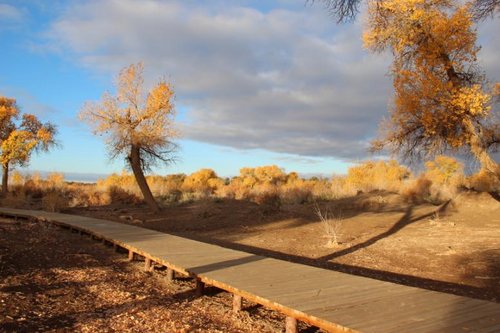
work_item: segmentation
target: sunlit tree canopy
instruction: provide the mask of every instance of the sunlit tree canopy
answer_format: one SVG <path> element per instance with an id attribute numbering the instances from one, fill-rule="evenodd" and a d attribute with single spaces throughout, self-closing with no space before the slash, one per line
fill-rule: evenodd
<path id="1" fill-rule="evenodd" d="M 394 152 L 401 153 L 406 157 L 415 157 L 440 153 L 446 150 L 462 150 L 470 152 L 480 161 L 483 168 L 495 172 L 497 165 L 488 152 L 496 147 L 498 122 L 492 111 L 492 91 L 477 65 L 476 58 L 479 48 L 476 44 L 476 35 L 470 10 L 471 4 L 458 5 L 448 0 L 387 0 L 382 2 L 372 1 L 369 7 L 369 18 L 364 36 L 365 47 L 378 53 L 388 49 L 393 53 L 394 59 L 391 71 L 395 93 L 389 120 L 383 125 L 381 139 L 374 142 L 374 150 L 389 146 Z"/>

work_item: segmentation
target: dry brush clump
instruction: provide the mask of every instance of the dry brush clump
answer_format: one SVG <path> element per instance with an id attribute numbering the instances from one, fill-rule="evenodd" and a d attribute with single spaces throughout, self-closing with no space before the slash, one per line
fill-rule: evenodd
<path id="1" fill-rule="evenodd" d="M 59 212 L 68 207 L 70 202 L 69 198 L 65 194 L 60 191 L 53 190 L 44 194 L 42 201 L 42 206 L 44 210 L 51 212 Z"/>
<path id="2" fill-rule="evenodd" d="M 224 181 L 219 178 L 215 172 L 211 169 L 202 169 L 195 172 L 185 178 L 180 189 L 184 192 L 190 193 L 192 197 L 199 200 L 208 198 L 212 196 L 216 193 L 218 189 L 224 186 Z"/>
<path id="3" fill-rule="evenodd" d="M 393 160 L 388 161 L 367 161 L 348 169 L 348 173 L 344 185 L 349 190 L 354 190 L 362 192 L 369 192 L 375 190 L 384 190 L 393 192 L 397 192 L 405 180 L 409 179 L 411 175 L 410 171 L 406 167 L 399 165 L 397 161 Z"/>
<path id="4" fill-rule="evenodd" d="M 315 208 L 315 213 L 321 222 L 323 226 L 325 234 L 324 237 L 327 238 L 327 242 L 324 246 L 331 248 L 339 246 L 341 244 L 340 239 L 342 235 L 342 223 L 343 219 L 341 211 L 335 212 L 337 213 L 332 213 L 332 210 L 328 207 L 322 209 L 316 203 Z"/>
<path id="5" fill-rule="evenodd" d="M 480 170 L 479 172 L 470 176 L 466 178 L 464 182 L 466 187 L 473 190 L 480 192 L 489 192 L 500 193 L 500 181 L 498 177 L 489 172 L 485 170 Z"/>
<path id="6" fill-rule="evenodd" d="M 400 192 L 407 201 L 414 203 L 418 203 L 429 202 L 435 204 L 439 204 L 456 197 L 465 187 L 465 177 L 463 171 L 463 164 L 452 157 L 439 155 L 433 160 L 425 162 L 425 170 L 416 178 L 408 179 L 401 188 Z"/>
<path id="7" fill-rule="evenodd" d="M 445 201 L 454 198 L 458 193 L 460 189 L 464 184 L 463 164 L 451 157 L 442 155 L 437 155 L 434 160 L 425 163 L 426 168 L 425 177 L 431 181 L 432 185 L 430 189 L 431 193 L 431 197 L 438 201 Z"/>
<path id="8" fill-rule="evenodd" d="M 415 179 L 411 179 L 402 186 L 400 193 L 407 201 L 414 204 L 418 204 L 423 203 L 429 201 L 430 196 L 431 192 L 432 181 L 426 178 L 425 175 L 421 175 L 421 176 Z"/>

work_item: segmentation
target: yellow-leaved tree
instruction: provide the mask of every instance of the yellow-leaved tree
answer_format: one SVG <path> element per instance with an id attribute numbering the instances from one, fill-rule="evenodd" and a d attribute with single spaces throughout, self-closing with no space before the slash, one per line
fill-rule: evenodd
<path id="1" fill-rule="evenodd" d="M 84 120 L 92 127 L 95 134 L 106 136 L 106 143 L 112 159 L 117 157 L 124 156 L 127 163 L 131 168 L 145 201 L 152 210 L 158 212 L 160 208 L 154 198 L 144 176 L 144 171 L 149 171 L 152 166 L 159 162 L 171 163 L 176 146 L 172 140 L 179 135 L 174 127 L 175 108 L 172 102 L 173 92 L 170 85 L 163 81 L 158 82 L 149 92 L 144 92 L 143 81 L 143 63 L 138 63 L 129 66 L 121 70 L 117 79 L 116 96 L 104 92 L 100 102 L 87 102 L 80 113 L 80 119 Z"/>
<path id="2" fill-rule="evenodd" d="M 25 114 L 21 115 L 15 99 L 0 96 L 0 161 L 2 165 L 2 195 L 8 193 L 8 185 L 9 171 L 17 166 L 26 166 L 29 162 L 31 156 L 33 152 L 47 151 L 51 148 L 56 145 L 55 139 L 56 129 L 55 125 L 48 122 L 43 124 L 36 116 L 29 114 Z"/>
<path id="3" fill-rule="evenodd" d="M 473 26 L 471 4 L 464 4 L 447 0 L 371 0 L 369 7 L 369 20 L 364 36 L 365 47 L 377 52 L 391 50 L 394 57 L 392 68 L 392 73 L 395 95 L 390 118 L 384 125 L 381 139 L 374 141 L 374 151 L 389 146 L 393 151 L 409 158 L 435 154 L 448 150 L 471 152 L 481 164 L 482 168 L 498 175 L 498 166 L 489 153 L 496 148 L 499 141 L 498 120 L 492 112 L 492 95 L 488 90 L 484 76 L 478 69 L 476 58 L 479 48 L 476 44 L 476 32 Z"/>

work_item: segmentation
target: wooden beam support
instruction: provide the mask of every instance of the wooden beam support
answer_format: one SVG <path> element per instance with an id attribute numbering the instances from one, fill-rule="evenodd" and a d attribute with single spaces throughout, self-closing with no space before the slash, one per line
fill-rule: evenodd
<path id="1" fill-rule="evenodd" d="M 297 323 L 297 319 L 296 318 L 287 316 L 285 324 L 286 323 L 285 328 L 286 326 L 285 332 L 288 333 L 298 333 Z"/>
<path id="2" fill-rule="evenodd" d="M 196 297 L 201 297 L 204 293 L 205 284 L 200 280 L 201 279 L 196 278 L 196 282 L 195 293 Z"/>
<path id="3" fill-rule="evenodd" d="M 168 267 L 167 268 L 166 277 L 168 282 L 172 282 L 175 278 L 175 272 L 172 268 Z"/>
<path id="4" fill-rule="evenodd" d="M 131 261 L 133 261 L 135 258 L 135 253 L 131 250 L 129 250 L 128 256 L 128 260 Z"/>
<path id="5" fill-rule="evenodd" d="M 152 263 L 151 259 L 146 257 L 145 259 L 145 263 L 144 270 L 148 271 L 152 271 L 154 268 L 152 267 L 154 267 Z"/>
<path id="6" fill-rule="evenodd" d="M 242 307 L 242 297 L 240 295 L 234 294 L 233 295 L 233 309 L 232 307 L 233 312 L 237 312 L 241 311 Z"/>

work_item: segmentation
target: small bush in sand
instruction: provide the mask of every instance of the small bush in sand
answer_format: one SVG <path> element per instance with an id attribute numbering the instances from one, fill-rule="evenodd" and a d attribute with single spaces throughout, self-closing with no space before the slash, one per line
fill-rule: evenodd
<path id="1" fill-rule="evenodd" d="M 341 245 L 340 239 L 342 230 L 342 215 L 340 211 L 335 214 L 333 214 L 329 208 L 321 209 L 317 204 L 315 207 L 315 212 L 318 217 L 323 225 L 325 233 L 325 236 L 327 239 L 326 247 L 332 248 Z"/>
<path id="2" fill-rule="evenodd" d="M 127 204 L 132 205 L 137 205 L 141 203 L 142 203 L 142 201 L 137 195 L 124 190 L 122 188 L 114 186 L 111 186 L 108 191 L 111 203 Z"/>
<path id="3" fill-rule="evenodd" d="M 428 179 L 424 176 L 420 176 L 419 178 L 410 181 L 403 186 L 400 192 L 403 197 L 409 202 L 412 203 L 417 204 L 425 202 L 429 198 L 432 181 Z"/>

